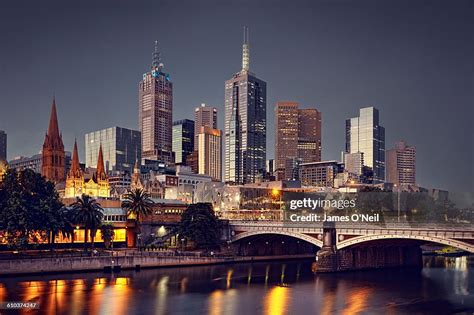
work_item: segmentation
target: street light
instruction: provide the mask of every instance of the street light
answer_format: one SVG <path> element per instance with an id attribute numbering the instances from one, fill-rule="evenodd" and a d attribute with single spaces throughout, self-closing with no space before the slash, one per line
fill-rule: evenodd
<path id="1" fill-rule="evenodd" d="M 397 221 L 400 222 L 400 186 L 396 184 L 394 184 L 394 187 L 397 188 Z"/>

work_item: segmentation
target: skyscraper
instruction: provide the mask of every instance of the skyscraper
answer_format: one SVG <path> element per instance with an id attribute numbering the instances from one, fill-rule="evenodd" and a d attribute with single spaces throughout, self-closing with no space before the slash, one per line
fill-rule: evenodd
<path id="1" fill-rule="evenodd" d="M 64 145 L 62 140 L 62 136 L 59 131 L 55 99 L 53 99 L 51 112 L 48 130 L 44 142 L 42 152 L 42 161 L 41 174 L 46 177 L 46 179 L 57 183 L 65 180 L 65 154 Z"/>
<path id="2" fill-rule="evenodd" d="M 176 121 L 173 124 L 173 128 L 172 147 L 175 157 L 175 163 L 180 164 L 187 165 L 186 161 L 188 157 L 193 151 L 195 147 L 195 122 L 191 120 L 187 119 Z"/>
<path id="3" fill-rule="evenodd" d="M 265 174 L 266 151 L 266 82 L 257 78 L 254 74 L 249 71 L 249 52 L 248 29 L 244 27 L 244 38 L 242 58 L 242 69 L 229 80 L 227 80 L 225 84 L 225 182 L 233 184 L 242 184 L 255 182 L 257 178 L 261 177 Z"/>
<path id="4" fill-rule="evenodd" d="M 222 179 L 222 138 L 220 130 L 207 127 L 201 127 L 200 131 L 198 135 L 198 160 L 199 174 L 210 175 L 214 180 L 221 181 Z"/>
<path id="5" fill-rule="evenodd" d="M 120 173 L 127 172 L 132 175 L 135 162 L 141 158 L 141 136 L 139 131 L 115 126 L 110 128 L 100 130 L 88 133 L 85 136 L 85 157 L 86 167 L 95 168 L 97 167 L 97 159 L 100 147 L 102 147 L 105 164 L 105 168 L 108 173 Z"/>
<path id="6" fill-rule="evenodd" d="M 275 171 L 278 179 L 293 179 L 295 172 L 292 168 L 296 165 L 302 163 L 321 162 L 321 114 L 316 108 L 300 109 L 298 102 L 292 102 L 286 101 L 277 103 L 275 109 L 275 142 L 276 148 Z"/>
<path id="7" fill-rule="evenodd" d="M 364 166 L 369 167 L 373 172 L 373 177 L 374 183 L 379 183 L 384 182 L 385 178 L 385 128 L 379 125 L 379 110 L 373 107 L 361 108 L 358 117 L 351 118 L 346 120 L 346 153 L 363 153 L 363 158 Z"/>
<path id="8" fill-rule="evenodd" d="M 399 185 L 416 185 L 416 148 L 413 146 L 409 146 L 403 141 L 397 141 L 393 149 L 387 150 L 386 155 L 386 180 L 387 182 Z"/>
<path id="9" fill-rule="evenodd" d="M 142 159 L 157 160 L 170 164 L 174 163 L 172 148 L 172 126 L 173 96 L 173 85 L 168 74 L 163 71 L 163 64 L 161 60 L 157 42 L 155 40 L 155 47 L 151 71 L 144 74 L 142 80 L 139 85 L 139 125 L 142 138 Z"/>
<path id="10" fill-rule="evenodd" d="M 207 127 L 217 129 L 217 109 L 214 107 L 206 106 L 203 102 L 200 106 L 195 109 L 195 126 L 194 133 L 195 137 L 194 146 L 194 150 L 198 150 L 198 135 L 200 131 L 201 127 Z"/>
<path id="11" fill-rule="evenodd" d="M 6 161 L 7 159 L 7 135 L 5 131 L 1 130 L 0 131 L 0 161 Z"/>

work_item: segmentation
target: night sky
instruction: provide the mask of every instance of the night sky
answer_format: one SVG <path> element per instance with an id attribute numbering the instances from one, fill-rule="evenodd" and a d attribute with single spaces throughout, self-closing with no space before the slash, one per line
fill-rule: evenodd
<path id="1" fill-rule="evenodd" d="M 219 108 L 219 127 L 223 129 L 224 105 L 224 81 L 240 70 L 243 25 L 250 26 L 250 70 L 267 82 L 267 158 L 273 157 L 274 129 L 274 103 L 279 100 L 296 100 L 306 107 L 315 107 L 323 112 L 323 160 L 339 159 L 345 140 L 345 118 L 357 116 L 359 108 L 372 105 L 380 110 L 382 124 L 386 129 L 386 148 L 391 148 L 396 140 L 402 139 L 417 148 L 417 181 L 421 186 L 461 191 L 473 191 L 473 159 L 474 137 L 472 129 L 474 94 L 474 1 L 338 1 L 262 1 L 250 0 L 228 1 L 5 1 L 0 2 L 0 128 L 8 133 L 8 158 L 33 155 L 41 149 L 47 127 L 52 98 L 56 95 L 59 123 L 66 149 L 71 152 L 75 136 L 78 140 L 80 156 L 84 162 L 84 133 L 113 126 L 138 128 L 138 85 L 143 73 L 149 70 L 154 39 L 158 40 L 164 64 L 174 83 L 174 119 L 193 118 L 194 108 L 202 102 Z"/>

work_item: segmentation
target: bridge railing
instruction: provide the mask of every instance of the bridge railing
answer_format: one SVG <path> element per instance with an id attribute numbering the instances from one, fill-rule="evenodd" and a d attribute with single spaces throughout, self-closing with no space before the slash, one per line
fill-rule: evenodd
<path id="1" fill-rule="evenodd" d="M 335 222 L 335 228 L 368 229 L 387 229 L 410 230 L 422 230 L 461 231 L 474 231 L 474 225 L 468 224 L 452 224 L 448 223 L 444 224 L 427 224 L 399 222 L 377 224 L 350 222 Z M 311 222 L 305 223 L 299 222 L 255 220 L 229 220 L 229 224 L 233 226 L 246 226 L 263 227 L 261 226 L 270 227 L 281 227 L 304 228 L 323 228 L 323 222 Z"/>

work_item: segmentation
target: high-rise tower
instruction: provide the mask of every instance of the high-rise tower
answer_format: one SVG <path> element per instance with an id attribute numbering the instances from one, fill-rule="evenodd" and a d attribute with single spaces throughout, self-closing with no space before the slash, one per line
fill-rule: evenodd
<path id="1" fill-rule="evenodd" d="M 225 182 L 233 184 L 242 184 L 254 182 L 265 174 L 266 150 L 266 82 L 257 78 L 254 74 L 249 71 L 250 67 L 249 44 L 249 35 L 248 28 L 244 28 L 244 38 L 242 56 L 242 69 L 229 80 L 225 82 L 225 169 L 224 178 Z"/>
<path id="2" fill-rule="evenodd" d="M 47 179 L 56 183 L 61 182 L 65 180 L 65 152 L 61 134 L 59 130 L 58 123 L 55 99 L 53 99 L 51 112 L 48 130 L 44 142 L 42 152 L 42 162 L 41 173 Z"/>
<path id="3" fill-rule="evenodd" d="M 155 41 L 155 47 L 151 71 L 143 74 L 143 78 L 139 85 L 139 125 L 141 133 L 142 153 L 142 159 L 157 160 L 172 164 L 174 161 L 172 150 L 172 133 L 173 89 L 173 85 L 168 74 L 163 71 L 164 67 L 160 57 L 157 41 Z"/>
<path id="4" fill-rule="evenodd" d="M 277 179 L 293 179 L 295 171 L 296 164 L 300 163 L 321 162 L 321 112 L 314 108 L 300 109 L 297 102 L 282 101 L 277 103 L 275 107 L 275 167 Z"/>
<path id="5" fill-rule="evenodd" d="M 358 117 L 351 118 L 346 120 L 346 148 L 345 152 L 350 154 L 357 153 L 363 153 L 363 166 L 368 167 L 373 173 L 373 177 L 374 183 L 382 183 L 385 179 L 385 128 L 379 124 L 379 110 L 373 107 L 361 108 Z"/>
<path id="6" fill-rule="evenodd" d="M 201 105 L 195 108 L 195 117 L 194 138 L 195 136 L 194 145 L 194 150 L 198 150 L 198 136 L 202 127 L 208 127 L 213 129 L 217 129 L 217 108 L 211 106 L 207 106 L 203 102 Z"/>

